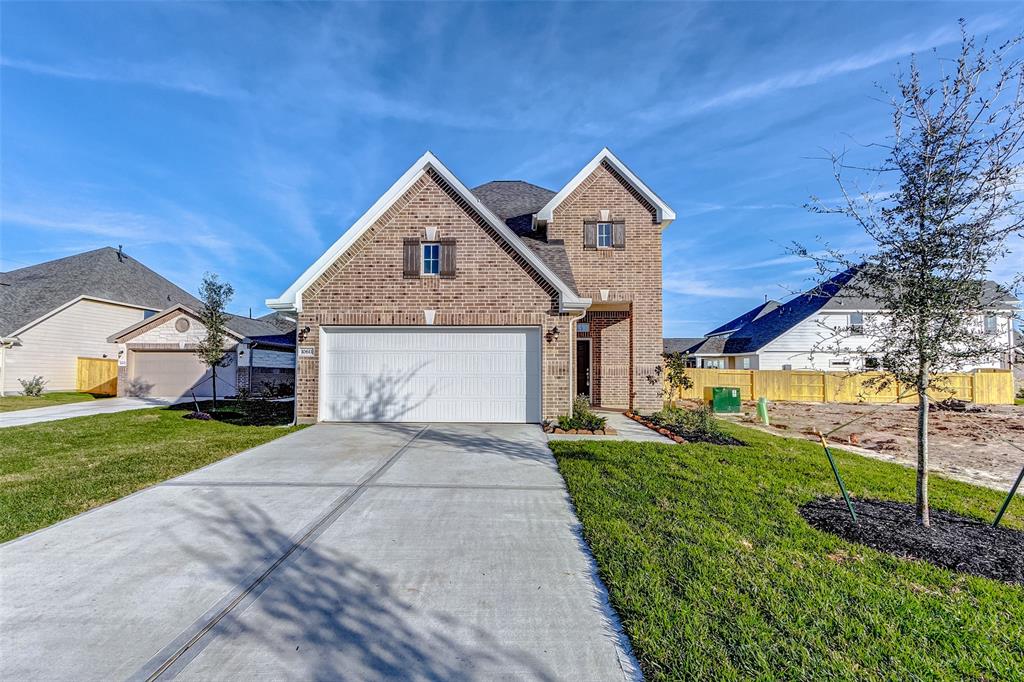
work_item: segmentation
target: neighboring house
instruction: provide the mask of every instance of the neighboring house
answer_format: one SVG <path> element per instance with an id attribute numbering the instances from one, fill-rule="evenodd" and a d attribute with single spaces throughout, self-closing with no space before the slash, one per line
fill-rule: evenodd
<path id="1" fill-rule="evenodd" d="M 534 422 L 570 412 L 574 394 L 587 394 L 595 405 L 619 409 L 656 410 L 663 399 L 657 375 L 661 364 L 661 231 L 676 217 L 672 210 L 606 148 L 557 193 L 521 181 L 488 183 L 471 191 L 431 153 L 425 154 L 279 298 L 266 301 L 270 308 L 298 319 L 297 418 L 301 421 L 439 421 Z"/>
<path id="2" fill-rule="evenodd" d="M 206 336 L 206 329 L 195 309 L 179 303 L 111 335 L 108 340 L 118 348 L 118 395 L 178 398 L 191 396 L 208 397 L 213 394 L 213 373 L 195 354 L 196 345 Z M 217 396 L 235 395 L 242 388 L 258 392 L 267 386 L 294 385 L 294 332 L 283 332 L 269 321 L 230 315 L 226 324 L 225 361 L 216 371 Z"/>
<path id="3" fill-rule="evenodd" d="M 876 301 L 853 292 L 847 285 L 855 274 L 850 269 L 785 303 L 768 301 L 715 329 L 700 339 L 664 339 L 665 352 L 681 352 L 692 358 L 694 367 L 733 369 L 860 371 L 878 366 L 878 358 L 869 351 L 878 340 L 870 335 L 870 316 L 884 314 Z M 1009 368 L 1012 362 L 1012 320 L 1020 301 L 993 282 L 986 281 L 982 296 L 984 301 L 992 301 L 991 309 L 976 322 L 993 337 L 1006 342 L 1003 357 L 963 368 L 967 370 L 986 368 Z"/>
<path id="4" fill-rule="evenodd" d="M 118 347 L 107 340 L 111 334 L 174 304 L 199 305 L 198 301 L 190 294 L 118 249 L 103 248 L 0 274 L 0 389 L 8 394 L 22 391 L 19 380 L 38 375 L 46 379 L 46 391 L 76 391 L 77 358 L 116 358 Z"/>

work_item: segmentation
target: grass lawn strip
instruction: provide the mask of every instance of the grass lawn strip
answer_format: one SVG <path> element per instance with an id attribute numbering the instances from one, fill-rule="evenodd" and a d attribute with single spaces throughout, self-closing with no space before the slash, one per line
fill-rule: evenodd
<path id="1" fill-rule="evenodd" d="M 653 443 L 562 441 L 550 442 L 614 605 L 648 679 L 1024 679 L 1024 587 L 953 572 L 923 562 L 900 559 L 812 528 L 800 515 L 799 506 L 823 495 L 839 495 L 820 446 L 727 424 L 723 428 L 750 447 L 693 444 L 670 446 Z M 853 497 L 913 501 L 914 472 L 908 468 L 836 451 L 837 462 Z M 933 507 L 990 522 L 1002 500 L 1002 493 L 935 477 L 930 488 Z M 1006 528 L 1024 528 L 1024 505 L 1017 499 L 1003 520 Z"/>
<path id="2" fill-rule="evenodd" d="M 0 439 L 0 541 L 6 541 L 171 478 L 290 433 L 297 429 L 271 426 L 239 426 L 216 421 L 183 420 L 181 411 L 156 408 L 102 415 L 97 415 L 3 429 Z"/>
<path id="3" fill-rule="evenodd" d="M 0 397 L 0 412 L 10 412 L 14 411 L 96 400 L 97 396 L 88 393 L 68 392 L 51 392 L 35 397 L 19 395 Z"/>

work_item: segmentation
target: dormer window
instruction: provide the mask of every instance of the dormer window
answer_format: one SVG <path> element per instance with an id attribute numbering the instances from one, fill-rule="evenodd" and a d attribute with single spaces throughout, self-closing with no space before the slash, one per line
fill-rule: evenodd
<path id="1" fill-rule="evenodd" d="M 436 275 L 440 274 L 440 243 L 422 243 L 422 263 L 421 274 L 426 275 Z"/>
<path id="2" fill-rule="evenodd" d="M 597 248 L 612 248 L 613 242 L 613 225 L 609 222 L 602 222 L 597 224 Z"/>

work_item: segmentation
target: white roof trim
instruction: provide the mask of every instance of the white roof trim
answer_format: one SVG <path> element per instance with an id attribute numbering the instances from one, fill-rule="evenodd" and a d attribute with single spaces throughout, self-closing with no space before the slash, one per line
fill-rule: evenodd
<path id="1" fill-rule="evenodd" d="M 152 308 L 145 306 L 107 299 L 86 295 L 80 295 L 54 308 L 10 333 L 10 337 L 14 337 L 21 333 L 53 316 L 71 306 L 81 301 L 85 300 L 126 307 L 143 310 L 154 310 Z"/>
<path id="2" fill-rule="evenodd" d="M 606 147 L 602 150 L 535 215 L 535 220 L 545 222 L 551 220 L 554 211 L 605 159 L 642 195 L 656 208 L 656 221 L 664 227 L 676 218 L 675 212 L 651 190 L 622 162 Z"/>
<path id="3" fill-rule="evenodd" d="M 266 300 L 266 305 L 273 310 L 284 311 L 302 311 L 302 294 L 314 282 L 349 248 L 425 173 L 432 169 L 444 178 L 474 210 L 478 212 L 540 275 L 558 290 L 561 310 L 585 310 L 592 301 L 578 296 L 525 245 L 508 226 L 480 202 L 475 195 L 429 151 L 415 162 L 367 211 L 278 298 Z"/>

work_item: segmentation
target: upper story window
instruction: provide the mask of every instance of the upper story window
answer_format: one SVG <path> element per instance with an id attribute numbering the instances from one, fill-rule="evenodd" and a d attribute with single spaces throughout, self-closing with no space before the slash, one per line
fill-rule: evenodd
<path id="1" fill-rule="evenodd" d="M 421 274 L 426 275 L 438 275 L 440 272 L 440 243 L 422 243 L 422 261 Z"/>
<path id="2" fill-rule="evenodd" d="M 858 312 L 854 312 L 849 315 L 850 333 L 856 335 L 862 335 L 864 332 L 864 317 L 862 313 Z"/>
<path id="3" fill-rule="evenodd" d="M 583 243 L 584 249 L 625 249 L 626 234 L 625 222 L 612 220 L 610 221 L 592 222 L 588 221 L 584 222 Z"/>
<path id="4" fill-rule="evenodd" d="M 985 315 L 984 320 L 984 330 L 986 334 L 994 334 L 998 333 L 998 319 L 996 315 Z"/>

